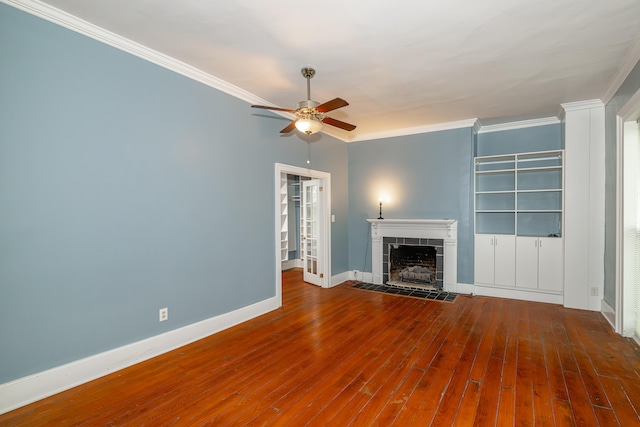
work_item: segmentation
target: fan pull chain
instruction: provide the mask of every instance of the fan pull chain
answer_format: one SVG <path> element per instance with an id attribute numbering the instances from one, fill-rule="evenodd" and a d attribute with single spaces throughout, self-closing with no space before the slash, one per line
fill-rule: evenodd
<path id="1" fill-rule="evenodd" d="M 311 136 L 310 134 L 306 135 L 308 136 L 307 146 L 308 150 L 307 157 L 307 162 L 305 162 L 309 165 L 311 164 L 310 157 L 310 140 Z"/>

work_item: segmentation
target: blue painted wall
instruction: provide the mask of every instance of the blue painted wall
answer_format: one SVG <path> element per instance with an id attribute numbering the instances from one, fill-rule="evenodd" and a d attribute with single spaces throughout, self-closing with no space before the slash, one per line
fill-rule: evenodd
<path id="1" fill-rule="evenodd" d="M 561 124 L 547 125 L 518 129 L 481 133 L 477 135 L 477 143 L 476 156 L 485 156 L 555 150 L 564 149 L 564 141 Z"/>
<path id="2" fill-rule="evenodd" d="M 617 114 L 620 110 L 640 88 L 640 62 L 638 62 L 615 94 L 605 107 L 605 260 L 604 271 L 605 275 L 604 292 L 604 299 L 610 307 L 615 308 L 616 294 L 615 284 L 616 278 L 616 228 L 617 208 L 616 204 L 617 156 Z"/>
<path id="3" fill-rule="evenodd" d="M 348 144 L 349 198 L 349 268 L 371 272 L 371 251 L 368 218 L 378 218 L 378 197 L 387 198 L 383 205 L 383 218 L 458 219 L 458 283 L 473 283 L 473 177 L 472 172 L 474 132 L 472 128 L 461 129 L 353 143 Z"/>
<path id="4" fill-rule="evenodd" d="M 277 134 L 287 121 L 271 114 L 252 110 L 247 103 L 150 63 L 0 3 L 0 281 L 0 384 L 252 304 L 275 295 L 274 188 L 274 162 L 306 166 L 307 146 L 298 136 L 281 137 Z M 312 145 L 312 168 L 332 173 L 332 203 L 336 219 L 332 231 L 333 272 L 347 270 L 347 149 L 344 143 L 324 135 Z M 158 308 L 169 307 L 169 321 L 158 323 Z"/>

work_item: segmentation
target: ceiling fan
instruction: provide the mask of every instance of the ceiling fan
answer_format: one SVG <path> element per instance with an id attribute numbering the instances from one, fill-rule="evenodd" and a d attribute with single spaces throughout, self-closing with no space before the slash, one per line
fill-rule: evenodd
<path id="1" fill-rule="evenodd" d="M 321 104 L 310 99 L 310 79 L 313 78 L 316 72 L 314 68 L 306 67 L 301 69 L 301 73 L 307 80 L 307 100 L 298 102 L 296 110 L 276 107 L 257 105 L 253 105 L 250 107 L 271 110 L 288 112 L 296 115 L 296 119 L 280 131 L 280 133 L 288 133 L 295 129 L 309 135 L 317 132 L 321 130 L 323 123 L 349 131 L 354 130 L 357 126 L 326 116 L 325 113 L 347 106 L 348 102 L 340 98 L 336 98 L 330 101 Z"/>

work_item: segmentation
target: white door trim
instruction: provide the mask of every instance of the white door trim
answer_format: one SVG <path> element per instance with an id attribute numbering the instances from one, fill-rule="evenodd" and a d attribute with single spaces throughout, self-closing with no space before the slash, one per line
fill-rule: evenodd
<path id="1" fill-rule="evenodd" d="M 640 90 L 638 90 L 618 112 L 616 118 L 616 244 L 615 265 L 616 269 L 615 296 L 615 331 L 620 334 L 624 334 L 625 325 L 624 306 L 624 285 L 623 281 L 624 265 L 624 166 L 624 123 L 630 121 L 638 120 L 640 117 Z"/>
<path id="2" fill-rule="evenodd" d="M 280 213 L 279 194 L 280 178 L 282 173 L 302 176 L 320 180 L 324 188 L 324 192 L 326 199 L 323 210 L 320 214 L 320 220 L 325 224 L 321 237 L 325 243 L 323 246 L 323 261 L 319 268 L 325 273 L 321 281 L 321 286 L 327 288 L 331 286 L 331 224 L 330 220 L 331 204 L 331 173 L 278 163 L 275 163 L 274 200 L 275 209 L 274 214 L 275 255 L 276 269 L 275 268 L 276 297 L 281 307 L 282 303 L 282 264 L 280 260 L 280 246 L 281 242 L 280 227 Z"/>

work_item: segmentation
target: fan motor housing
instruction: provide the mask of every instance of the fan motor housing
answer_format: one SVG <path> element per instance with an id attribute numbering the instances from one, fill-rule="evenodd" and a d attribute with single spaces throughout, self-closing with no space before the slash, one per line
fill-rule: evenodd
<path id="1" fill-rule="evenodd" d="M 312 100 L 304 100 L 306 101 L 302 101 L 298 102 L 297 107 L 297 109 L 301 109 L 305 108 L 312 109 L 319 105 L 320 105 L 320 103 Z"/>

